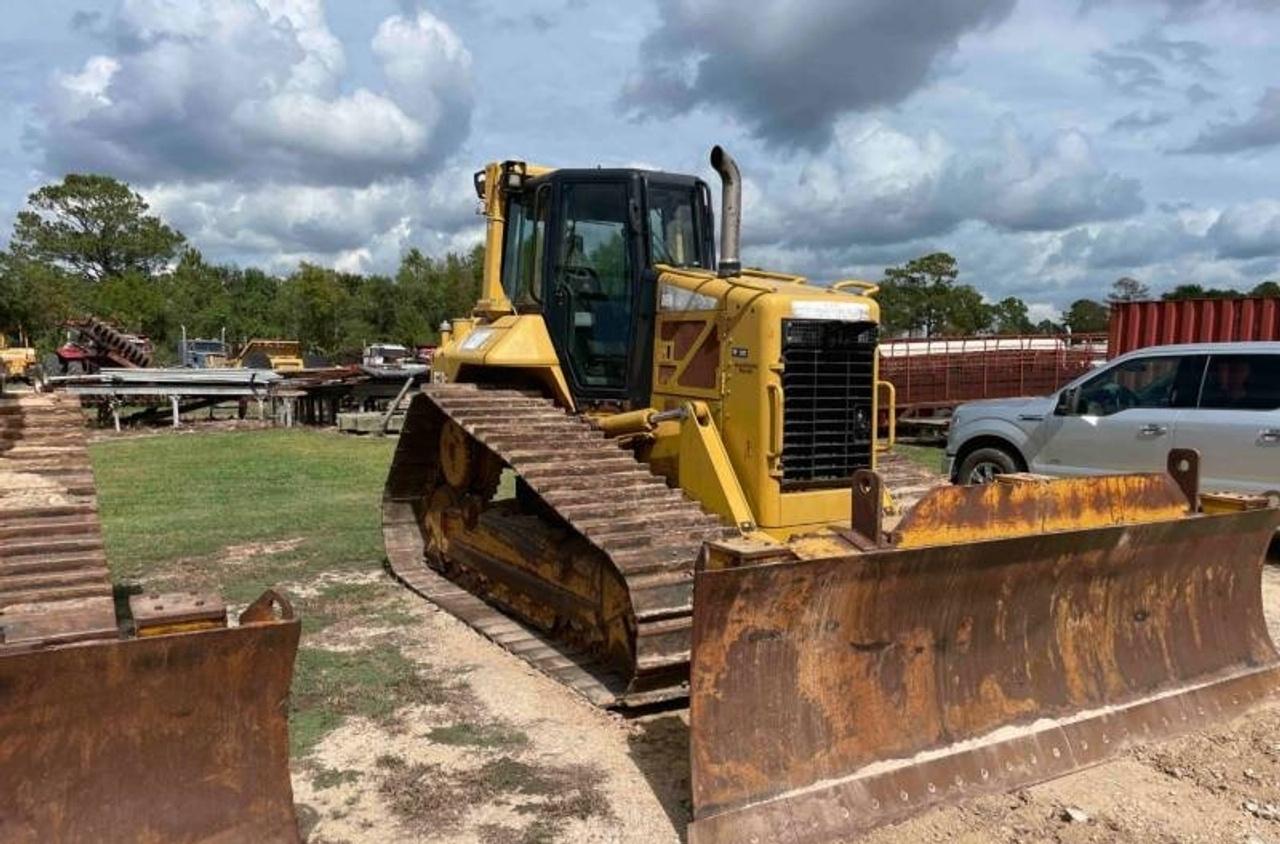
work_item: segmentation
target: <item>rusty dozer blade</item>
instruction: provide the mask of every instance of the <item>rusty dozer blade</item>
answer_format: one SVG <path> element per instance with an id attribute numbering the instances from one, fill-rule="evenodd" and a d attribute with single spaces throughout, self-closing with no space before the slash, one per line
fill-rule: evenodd
<path id="1" fill-rule="evenodd" d="M 710 546 L 696 575 L 691 688 L 692 842 L 818 842 L 839 839 L 913 814 L 938 803 L 1042 781 L 1097 763 L 1131 742 L 1168 735 L 1230 716 L 1279 692 L 1280 659 L 1266 632 L 1261 596 L 1260 569 L 1280 518 L 1274 507 L 1211 515 L 1188 512 L 1195 500 L 1195 453 L 1170 459 L 1176 474 L 1050 480 L 1028 475 L 983 487 L 937 489 L 925 497 L 890 536 L 876 535 L 869 551 L 819 559 L 777 559 L 735 542 Z"/>
<path id="2" fill-rule="evenodd" d="M 218 597 L 189 593 L 130 595 L 127 613 L 118 613 L 107 565 L 80 405 L 74 396 L 0 397 L 0 842 L 297 842 L 288 764 L 287 705 L 301 624 L 285 600 L 269 590 L 240 615 L 238 627 L 228 627 L 225 606 Z"/>
<path id="3" fill-rule="evenodd" d="M 0 842 L 298 842 L 299 836 L 293 806 L 288 761 L 287 705 L 300 624 L 284 601 L 269 591 L 240 616 L 240 626 L 196 629 L 193 617 L 172 616 L 175 626 L 146 630 L 138 612 L 139 636 L 60 645 L 0 647 L 0 814 Z M 271 604 L 280 605 L 284 616 L 277 618 Z"/>

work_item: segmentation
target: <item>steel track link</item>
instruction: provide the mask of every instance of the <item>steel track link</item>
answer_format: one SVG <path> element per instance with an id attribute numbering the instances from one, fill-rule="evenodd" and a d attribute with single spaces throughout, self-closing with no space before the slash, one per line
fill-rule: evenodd
<path id="1" fill-rule="evenodd" d="M 92 470 L 85 442 L 84 423 L 79 400 L 69 396 L 32 395 L 0 398 L 0 651 L 64 642 L 116 637 L 117 625 L 97 506 Z"/>
<path id="2" fill-rule="evenodd" d="M 411 403 L 384 495 L 383 522 L 388 561 L 394 574 L 409 586 L 551 676 L 571 686 L 598 705 L 630 707 L 687 697 L 693 568 L 704 542 L 740 535 L 649 470 L 645 464 L 594 429 L 586 418 L 565 412 L 552 401 L 523 391 L 466 384 L 427 385 Z M 597 550 L 627 584 L 634 618 L 635 660 L 630 677 L 624 677 L 529 626 L 504 617 L 427 566 L 420 507 L 436 476 L 433 443 L 445 418 L 459 424 L 474 441 L 500 458 L 559 519 Z"/>

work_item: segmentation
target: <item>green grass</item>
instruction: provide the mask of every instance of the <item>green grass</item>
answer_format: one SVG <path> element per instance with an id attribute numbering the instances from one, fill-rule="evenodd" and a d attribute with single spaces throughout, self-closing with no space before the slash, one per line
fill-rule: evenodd
<path id="1" fill-rule="evenodd" d="M 379 522 L 379 499 L 395 443 L 390 439 L 349 437 L 304 430 L 267 430 L 158 436 L 104 441 L 91 446 L 109 560 L 115 578 L 142 578 L 159 565 L 183 558 L 213 557 L 228 546 L 296 538 L 302 541 L 298 549 L 279 555 L 281 564 L 305 559 L 311 567 L 362 567 L 383 559 Z"/>
<path id="2" fill-rule="evenodd" d="M 941 461 L 943 454 L 942 449 L 937 447 L 902 444 L 898 443 L 893 446 L 894 453 L 901 455 L 911 462 L 936 474 L 940 472 Z"/>
<path id="3" fill-rule="evenodd" d="M 312 782 L 317 789 L 328 789 L 339 785 L 357 782 L 361 776 L 359 770 L 347 769 L 335 769 L 320 767 L 312 778 Z"/>
<path id="4" fill-rule="evenodd" d="M 103 441 L 91 446 L 110 568 L 114 579 L 215 589 L 232 603 L 248 603 L 265 589 L 286 582 L 306 583 L 326 572 L 380 571 L 383 555 L 378 503 L 394 445 L 392 440 L 348 437 L 307 430 L 263 430 L 151 436 Z M 412 622 L 412 616 L 387 602 L 398 587 L 386 581 L 347 583 L 338 578 L 312 597 L 293 601 L 303 620 L 304 637 L 296 659 L 290 711 L 291 754 L 295 759 L 305 757 L 325 735 L 355 715 L 391 724 L 399 707 L 415 703 L 441 703 L 455 699 L 455 682 L 431 675 L 389 643 L 343 652 L 313 646 L 311 637 L 335 622 L 352 617 L 392 626 Z M 269 553 L 242 553 L 240 564 L 230 564 L 227 548 L 285 542 Z"/>

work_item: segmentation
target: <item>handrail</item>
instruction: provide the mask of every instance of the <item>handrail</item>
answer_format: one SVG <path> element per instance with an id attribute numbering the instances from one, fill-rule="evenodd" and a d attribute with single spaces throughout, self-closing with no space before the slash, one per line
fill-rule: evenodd
<path id="1" fill-rule="evenodd" d="M 838 291 L 848 287 L 856 287 L 862 290 L 866 296 L 873 296 L 880 291 L 880 285 L 870 282 L 854 279 L 846 279 L 834 282 L 830 285 L 830 289 Z"/>
<path id="2" fill-rule="evenodd" d="M 877 380 L 875 385 L 877 392 L 877 413 L 887 411 L 888 433 L 887 442 L 879 442 L 879 450 L 884 451 L 891 450 L 896 443 L 896 388 L 894 384 L 886 380 Z M 886 394 L 887 402 L 880 399 L 881 392 Z"/>

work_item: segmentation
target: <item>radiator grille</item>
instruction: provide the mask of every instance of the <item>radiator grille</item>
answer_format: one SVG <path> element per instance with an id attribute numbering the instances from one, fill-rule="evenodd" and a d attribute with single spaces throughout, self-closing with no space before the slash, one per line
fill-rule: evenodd
<path id="1" fill-rule="evenodd" d="M 872 430 L 873 370 L 877 336 L 875 324 L 816 320 L 783 320 L 783 449 L 781 459 L 784 488 L 842 485 L 849 482 L 855 470 L 871 466 Z"/>

